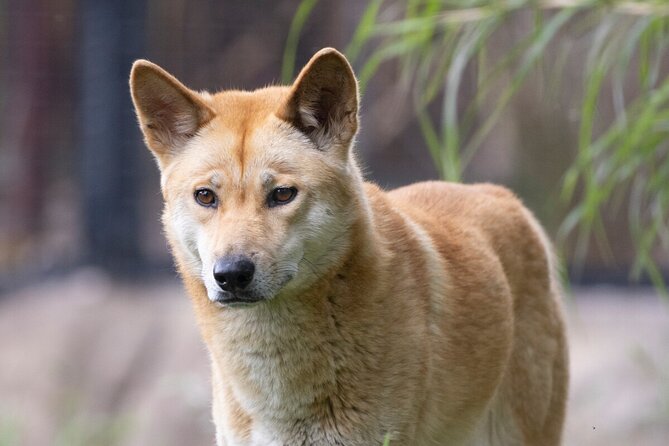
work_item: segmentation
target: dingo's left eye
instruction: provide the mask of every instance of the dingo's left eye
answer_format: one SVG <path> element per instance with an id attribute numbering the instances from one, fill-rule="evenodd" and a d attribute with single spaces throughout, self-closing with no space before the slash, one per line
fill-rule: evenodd
<path id="1" fill-rule="evenodd" d="M 286 204 L 293 200 L 297 194 L 297 189 L 290 187 L 280 187 L 273 190 L 270 194 L 268 198 L 268 203 L 270 207 L 273 206 Z"/>
<path id="2" fill-rule="evenodd" d="M 211 189 L 202 188 L 195 191 L 195 199 L 200 206 L 208 207 L 212 207 L 216 206 L 216 195 Z"/>

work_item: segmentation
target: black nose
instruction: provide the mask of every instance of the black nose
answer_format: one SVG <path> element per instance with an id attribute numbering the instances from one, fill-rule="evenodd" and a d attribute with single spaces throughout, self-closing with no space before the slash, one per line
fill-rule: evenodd
<path id="1" fill-rule="evenodd" d="M 236 256 L 234 257 L 225 257 L 217 261 L 214 266 L 213 274 L 216 282 L 222 290 L 230 292 L 244 289 L 251 283 L 255 270 L 255 265 L 251 260 L 245 257 Z"/>

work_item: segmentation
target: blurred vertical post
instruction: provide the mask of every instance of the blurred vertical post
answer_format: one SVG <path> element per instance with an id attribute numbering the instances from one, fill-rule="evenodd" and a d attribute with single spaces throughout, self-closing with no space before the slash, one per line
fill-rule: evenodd
<path id="1" fill-rule="evenodd" d="M 2 62 L 7 64 L 3 73 L 6 77 L 8 98 L 1 98 L 5 105 L 0 137 L 0 144 L 7 147 L 8 153 L 3 154 L 10 169 L 4 165 L 0 172 L 3 176 L 0 185 L 8 198 L 12 211 L 2 217 L 8 219 L 11 236 L 22 241 L 40 230 L 43 221 L 44 201 L 47 173 L 46 164 L 53 142 L 46 138 L 44 129 L 49 118 L 49 106 L 53 96 L 52 77 L 44 74 L 51 72 L 53 65 L 50 55 L 54 48 L 53 42 L 49 37 L 49 23 L 45 18 L 46 14 L 34 13 L 49 8 L 41 0 L 9 1 L 5 9 L 0 1 L 0 12 L 11 18 L 11 23 L 6 19 L 10 29 L 7 33 L 16 44 L 10 47 L 6 44 Z"/>
<path id="2" fill-rule="evenodd" d="M 141 201 L 139 187 L 141 141 L 128 92 L 128 76 L 132 61 L 144 55 L 147 0 L 82 0 L 81 28 L 82 32 L 81 62 L 82 82 L 80 117 L 82 152 L 82 166 L 81 187 L 86 231 L 87 261 L 120 276 L 132 276 L 143 264 L 139 236 Z"/>

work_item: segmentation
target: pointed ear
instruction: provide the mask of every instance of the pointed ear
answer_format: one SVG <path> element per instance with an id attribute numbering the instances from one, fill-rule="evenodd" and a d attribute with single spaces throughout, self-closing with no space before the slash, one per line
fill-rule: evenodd
<path id="1" fill-rule="evenodd" d="M 137 60 L 133 65 L 130 76 L 130 89 L 137 116 L 148 147 L 156 156 L 161 164 L 179 151 L 188 140 L 195 135 L 198 130 L 212 119 L 215 115 L 214 111 L 208 106 L 199 94 L 187 88 L 171 75 L 158 66 L 145 60 Z"/>
<path id="2" fill-rule="evenodd" d="M 356 78 L 350 65 L 344 56 L 333 48 L 325 48 L 316 53 L 302 70 L 293 85 L 289 98 L 276 115 L 289 122 L 307 135 L 319 148 L 324 149 L 329 145 L 336 144 L 348 147 L 358 128 L 358 90 Z"/>

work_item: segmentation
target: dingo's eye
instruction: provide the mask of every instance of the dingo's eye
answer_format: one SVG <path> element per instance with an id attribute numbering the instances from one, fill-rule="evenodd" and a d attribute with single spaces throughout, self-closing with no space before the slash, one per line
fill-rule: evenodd
<path id="1" fill-rule="evenodd" d="M 195 199 L 197 203 L 205 207 L 211 207 L 215 206 L 217 201 L 215 193 L 211 189 L 202 188 L 196 190 L 195 195 Z"/>
<path id="2" fill-rule="evenodd" d="M 297 189 L 290 187 L 280 187 L 273 190 L 270 194 L 268 198 L 268 203 L 270 207 L 278 205 L 286 204 L 293 200 L 297 194 Z"/>

